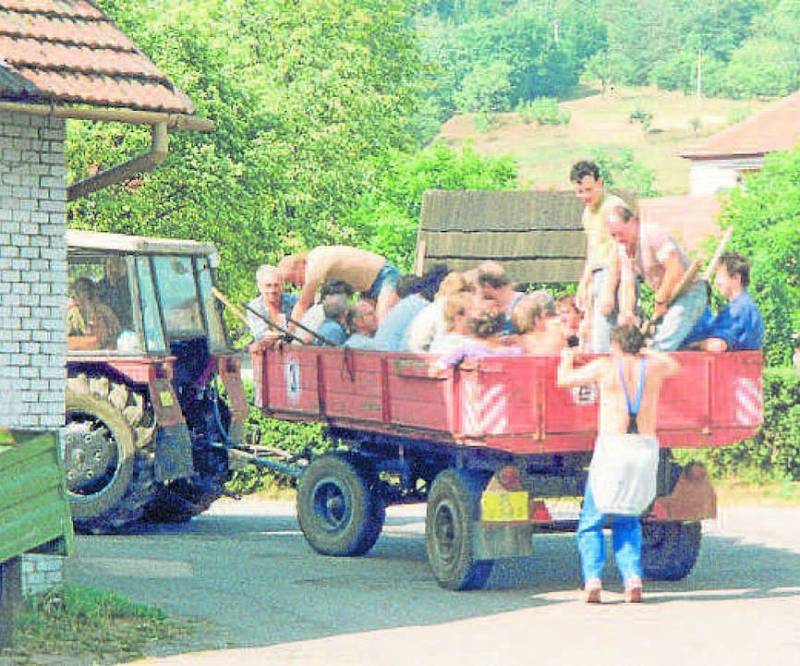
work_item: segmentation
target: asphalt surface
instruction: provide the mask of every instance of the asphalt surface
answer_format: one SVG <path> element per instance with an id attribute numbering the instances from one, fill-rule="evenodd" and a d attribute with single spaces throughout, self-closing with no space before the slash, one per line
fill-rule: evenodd
<path id="1" fill-rule="evenodd" d="M 326 558 L 311 552 L 298 529 L 292 504 L 247 500 L 240 502 L 222 500 L 210 512 L 183 526 L 159 526 L 123 536 L 79 536 L 78 555 L 67 565 L 67 580 L 115 591 L 196 622 L 197 630 L 185 642 L 158 646 L 146 663 L 176 665 L 273 664 L 378 666 L 444 664 L 502 666 L 541 664 L 668 664 L 739 665 L 800 663 L 800 508 L 723 508 L 717 520 L 705 522 L 703 546 L 696 568 L 684 582 L 646 584 L 644 605 L 622 604 L 621 584 L 615 571 L 608 565 L 603 605 L 590 607 L 579 600 L 577 558 L 573 535 L 534 535 L 534 555 L 526 560 L 497 565 L 486 591 L 463 593 L 440 590 L 427 568 L 424 540 L 424 506 L 391 507 L 385 529 L 375 548 L 363 558 Z"/>

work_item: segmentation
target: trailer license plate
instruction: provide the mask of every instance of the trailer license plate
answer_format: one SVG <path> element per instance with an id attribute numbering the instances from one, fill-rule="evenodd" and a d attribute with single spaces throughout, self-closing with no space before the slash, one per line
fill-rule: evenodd
<path id="1" fill-rule="evenodd" d="M 503 492 L 485 491 L 481 497 L 481 521 L 486 522 L 516 522 L 529 521 L 528 493 L 524 491 L 515 491 Z"/>

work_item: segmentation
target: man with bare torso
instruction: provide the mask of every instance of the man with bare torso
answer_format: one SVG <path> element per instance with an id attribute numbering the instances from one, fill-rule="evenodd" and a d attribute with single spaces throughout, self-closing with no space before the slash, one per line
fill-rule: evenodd
<path id="1" fill-rule="evenodd" d="M 557 377 L 558 385 L 563 387 L 596 384 L 600 397 L 598 432 L 577 533 L 586 602 L 600 602 L 602 572 L 605 559 L 603 531 L 607 515 L 611 518 L 616 563 L 625 585 L 625 600 L 631 602 L 641 601 L 642 589 L 641 544 L 642 539 L 640 515 L 655 497 L 659 446 L 656 437 L 657 408 L 663 380 L 679 371 L 680 365 L 666 353 L 644 348 L 644 339 L 639 329 L 630 324 L 612 329 L 610 356 L 597 359 L 580 368 L 573 368 L 573 350 L 563 350 Z"/>
<path id="2" fill-rule="evenodd" d="M 300 295 L 291 315 L 292 320 L 299 321 L 312 304 L 318 287 L 327 280 L 337 279 L 346 282 L 366 297 L 376 301 L 376 311 L 379 321 L 398 300 L 395 289 L 399 274 L 398 270 L 382 256 L 362 249 L 346 246 L 318 246 L 306 254 L 290 255 L 283 258 L 278 264 L 278 268 L 284 281 L 301 287 Z"/>

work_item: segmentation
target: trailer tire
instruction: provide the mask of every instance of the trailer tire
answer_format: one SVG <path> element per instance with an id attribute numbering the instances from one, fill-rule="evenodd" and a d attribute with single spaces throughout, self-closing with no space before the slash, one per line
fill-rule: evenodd
<path id="1" fill-rule="evenodd" d="M 645 578 L 649 580 L 674 581 L 682 580 L 690 573 L 696 562 L 700 548 L 702 533 L 700 522 L 644 522 L 642 533 L 642 565 Z"/>
<path id="2" fill-rule="evenodd" d="M 373 547 L 381 532 L 385 518 L 385 507 L 376 490 L 374 473 L 356 456 L 332 453 L 324 455 L 312 461 L 303 474 L 298 485 L 297 502 L 298 521 L 305 538 L 314 550 L 322 554 L 332 556 L 357 556 L 365 554 Z"/>
<path id="3" fill-rule="evenodd" d="M 483 588 L 491 573 L 495 560 L 475 560 L 473 550 L 473 534 L 479 515 L 480 496 L 486 484 L 486 478 L 473 472 L 449 469 L 443 471 L 435 478 L 428 497 L 426 520 L 426 547 L 429 565 L 435 578 L 441 587 L 452 590 L 469 590 Z"/>

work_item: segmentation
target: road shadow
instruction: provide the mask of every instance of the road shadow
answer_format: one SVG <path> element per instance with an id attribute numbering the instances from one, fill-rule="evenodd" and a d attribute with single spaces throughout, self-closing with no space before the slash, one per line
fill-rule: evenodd
<path id="1" fill-rule="evenodd" d="M 486 590 L 471 592 L 451 592 L 439 588 L 427 567 L 423 516 L 388 516 L 384 533 L 368 556 L 357 558 L 323 557 L 313 552 L 302 537 L 294 516 L 287 512 L 279 515 L 204 515 L 184 525 L 155 525 L 126 535 L 78 537 L 78 555 L 68 569 L 68 580 L 120 592 L 135 600 L 165 609 L 168 613 L 201 622 L 204 627 L 187 642 L 159 645 L 153 654 L 160 656 L 193 650 L 262 646 L 413 625 L 433 625 L 521 610 L 577 602 L 580 582 L 577 552 L 573 534 L 535 534 L 532 557 L 496 563 Z M 688 578 L 675 583 L 651 582 L 646 585 L 647 603 L 660 604 L 689 599 L 701 601 L 795 596 L 800 600 L 800 553 L 748 543 L 727 536 L 705 535 L 698 563 Z M 604 584 L 610 589 L 622 589 L 609 552 Z"/>

